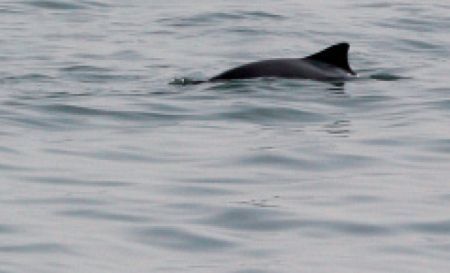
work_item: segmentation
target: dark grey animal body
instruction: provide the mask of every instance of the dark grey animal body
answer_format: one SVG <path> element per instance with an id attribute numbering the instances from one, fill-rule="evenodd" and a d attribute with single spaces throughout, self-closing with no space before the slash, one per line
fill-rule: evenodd
<path id="1" fill-rule="evenodd" d="M 249 63 L 226 71 L 210 79 L 210 81 L 214 81 L 240 79 L 244 79 L 264 77 L 309 79 L 323 81 L 344 80 L 356 76 L 356 73 L 349 67 L 348 59 L 349 43 L 339 43 L 307 57 L 301 58 L 287 58 L 266 60 Z"/>

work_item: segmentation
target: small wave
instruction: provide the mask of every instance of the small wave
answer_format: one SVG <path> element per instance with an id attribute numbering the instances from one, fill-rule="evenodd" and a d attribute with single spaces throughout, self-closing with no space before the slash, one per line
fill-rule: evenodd
<path id="1" fill-rule="evenodd" d="M 247 107 L 247 108 L 234 111 L 230 111 L 213 115 L 214 118 L 223 119 L 230 120 L 228 119 L 236 120 L 256 122 L 279 121 L 287 122 L 287 121 L 310 122 L 317 122 L 322 121 L 326 118 L 322 114 L 290 108 L 280 107 Z"/>
<path id="2" fill-rule="evenodd" d="M 169 84 L 174 85 L 186 86 L 187 85 L 194 85 L 203 83 L 208 82 L 203 80 L 198 80 L 187 78 L 175 78 L 169 82 Z"/>
<path id="3" fill-rule="evenodd" d="M 38 82 L 48 82 L 54 80 L 54 78 L 50 76 L 42 74 L 36 73 L 30 73 L 28 74 L 8 76 L 7 76 L 0 79 L 0 82 L 6 83 L 13 82 L 23 82 L 27 81 Z"/>
<path id="4" fill-rule="evenodd" d="M 41 1 L 36 1 L 24 2 L 25 4 L 30 5 L 36 7 L 47 9 L 64 10 L 71 10 L 82 9 L 85 7 L 82 5 L 67 1 L 59 1 L 39 0 Z"/>
<path id="5" fill-rule="evenodd" d="M 417 232 L 433 234 L 441 234 L 450 235 L 450 220 L 445 220 L 441 221 L 436 221 L 422 222 L 410 224 L 404 226 L 408 229 L 410 229 Z"/>
<path id="6" fill-rule="evenodd" d="M 75 210 L 67 210 L 57 213 L 60 215 L 71 217 L 80 218 L 100 220 L 114 221 L 126 223 L 133 223 L 144 222 L 148 220 L 146 217 L 144 217 L 128 214 L 122 214 L 114 212 L 115 213 L 109 212 L 105 212 L 97 210 L 87 209 L 79 209 Z"/>
<path id="7" fill-rule="evenodd" d="M 72 66 L 64 67 L 60 69 L 60 71 L 69 72 L 107 72 L 111 71 L 110 69 L 106 68 L 99 67 L 86 65 L 74 65 Z"/>
<path id="8" fill-rule="evenodd" d="M 0 253 L 52 253 L 56 254 L 57 253 L 71 253 L 72 251 L 68 248 L 60 244 L 52 243 L 29 243 L 31 244 L 11 245 L 4 245 L 0 246 Z"/>
<path id="9" fill-rule="evenodd" d="M 8 225 L 0 225 L 0 234 L 12 233 L 16 231 L 17 231 L 16 228 L 13 227 Z"/>
<path id="10" fill-rule="evenodd" d="M 127 186 L 131 183 L 126 182 L 114 181 L 110 181 L 88 180 L 90 181 L 80 179 L 60 177 L 23 177 L 22 179 L 25 181 L 34 183 L 54 185 L 67 186 L 77 186 L 100 187 L 118 187 Z"/>
<path id="11" fill-rule="evenodd" d="M 244 11 L 238 12 L 213 12 L 197 14 L 189 17 L 165 18 L 158 20 L 158 22 L 165 24 L 169 26 L 178 27 L 201 26 L 208 26 L 212 23 L 217 23 L 225 21 L 230 21 L 245 20 L 266 19 L 277 20 L 284 19 L 284 16 L 277 14 L 260 11 Z"/>
<path id="12" fill-rule="evenodd" d="M 119 119 L 134 120 L 165 120 L 180 119 L 184 117 L 184 115 L 174 114 L 166 114 L 154 112 L 139 111 L 119 110 L 110 110 L 94 108 L 73 105 L 65 104 L 51 104 L 38 107 L 46 111 L 57 112 L 69 114 L 91 116 L 101 116 L 115 118 Z"/>
<path id="13" fill-rule="evenodd" d="M 76 65 L 60 68 L 61 73 L 62 72 L 74 80 L 81 82 L 88 83 L 101 83 L 115 81 L 123 82 L 140 80 L 143 77 L 140 75 L 120 74 L 112 73 L 112 69 L 100 67 L 84 65 Z"/>
<path id="14" fill-rule="evenodd" d="M 401 80 L 412 79 L 411 77 L 407 77 L 393 74 L 385 73 L 380 73 L 376 74 L 370 75 L 370 78 L 373 79 L 381 81 L 396 81 Z"/>
<path id="15" fill-rule="evenodd" d="M 259 232 L 290 230 L 290 229 L 307 230 L 330 232 L 345 234 L 354 236 L 381 235 L 379 236 L 388 235 L 394 232 L 394 229 L 378 224 L 343 220 L 321 219 L 298 219 L 283 217 L 276 210 L 264 209 L 233 208 L 224 210 L 224 212 L 200 222 L 233 230 L 249 230 Z"/>
<path id="16" fill-rule="evenodd" d="M 53 10 L 77 10 L 84 9 L 90 7 L 108 7 L 109 5 L 104 3 L 92 1 L 72 1 L 64 0 L 66 1 L 61 0 L 57 1 L 53 0 L 36 0 L 34 1 L 24 1 L 23 3 L 27 5 L 39 8 Z"/>
<path id="17" fill-rule="evenodd" d="M 207 251 L 222 250 L 226 248 L 234 247 L 234 243 L 227 240 L 208 235 L 198 234 L 178 228 L 168 227 L 152 227 L 137 230 L 133 232 L 133 236 L 140 242 L 152 246 L 157 246 L 179 251 L 188 251 L 203 252 Z"/>

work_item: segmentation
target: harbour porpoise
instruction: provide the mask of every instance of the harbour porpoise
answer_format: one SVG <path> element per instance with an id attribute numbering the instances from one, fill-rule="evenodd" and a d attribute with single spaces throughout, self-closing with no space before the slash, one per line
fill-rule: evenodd
<path id="1" fill-rule="evenodd" d="M 348 43 L 342 42 L 331 46 L 319 52 L 303 58 L 283 58 L 258 61 L 242 65 L 231 69 L 209 79 L 209 81 L 219 81 L 239 79 L 247 79 L 263 77 L 268 77 L 296 79 L 309 79 L 321 81 L 332 81 L 349 79 L 358 76 L 350 67 L 348 60 L 348 52 L 350 47 Z"/>

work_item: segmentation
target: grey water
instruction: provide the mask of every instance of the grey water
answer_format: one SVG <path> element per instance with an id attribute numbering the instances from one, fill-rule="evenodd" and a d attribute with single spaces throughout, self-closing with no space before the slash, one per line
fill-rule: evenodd
<path id="1" fill-rule="evenodd" d="M 2 0 L 0 6 L 0 273 L 99 272 L 282 273 L 305 272 L 448 272 L 450 265 L 450 32 L 450 5 L 447 1 L 361 0 L 329 1 L 281 1 L 70 0 Z M 235 65 L 268 58 L 303 57 L 343 40 L 350 43 L 350 63 L 360 78 L 340 85 L 303 80 L 260 79 L 195 85 L 170 84 L 179 79 L 206 79 Z"/>

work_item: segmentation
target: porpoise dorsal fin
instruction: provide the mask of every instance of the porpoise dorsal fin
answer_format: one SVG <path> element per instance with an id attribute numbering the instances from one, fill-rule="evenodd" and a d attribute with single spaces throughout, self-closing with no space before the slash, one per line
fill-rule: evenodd
<path id="1" fill-rule="evenodd" d="M 331 46 L 317 53 L 311 55 L 303 59 L 313 60 L 329 64 L 340 68 L 344 70 L 353 75 L 357 74 L 350 68 L 348 60 L 348 53 L 350 45 L 345 42 L 339 43 Z"/>

